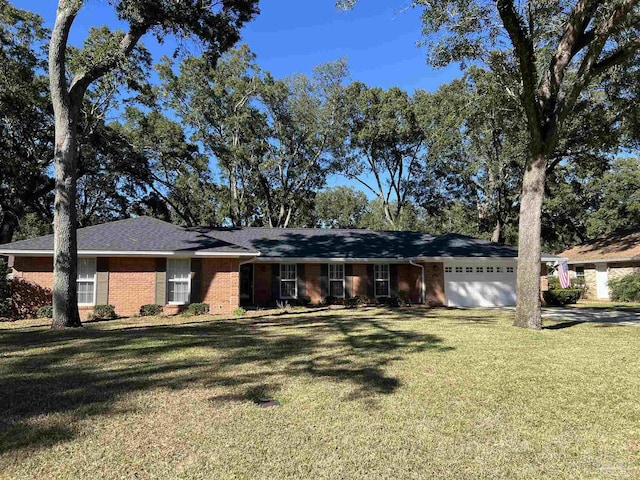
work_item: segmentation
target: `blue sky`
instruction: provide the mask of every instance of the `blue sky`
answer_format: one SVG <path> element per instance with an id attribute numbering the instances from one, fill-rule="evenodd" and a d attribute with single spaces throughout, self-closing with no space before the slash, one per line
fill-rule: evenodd
<path id="1" fill-rule="evenodd" d="M 409 91 L 420 88 L 432 91 L 460 74 L 456 66 L 436 70 L 426 65 L 424 49 L 416 46 L 420 38 L 421 23 L 419 10 L 410 8 L 411 0 L 361 0 L 352 11 L 343 11 L 336 8 L 333 0 L 260 0 L 261 14 L 243 30 L 243 40 L 258 56 L 258 64 L 278 78 L 295 73 L 310 73 L 314 65 L 346 57 L 349 63 L 352 79 L 362 81 L 371 86 L 389 87 L 398 86 Z M 86 37 L 89 27 L 107 24 L 112 27 L 120 27 L 111 7 L 106 0 L 88 0 L 73 26 L 70 37 L 71 43 L 78 44 Z M 57 0 L 13 0 L 15 6 L 40 13 L 49 28 L 53 25 Z M 149 36 L 144 39 L 157 61 L 162 54 L 172 54 L 171 44 L 159 45 Z"/>
<path id="2" fill-rule="evenodd" d="M 426 64 L 426 50 L 417 46 L 421 36 L 420 10 L 410 8 L 411 0 L 360 0 L 351 11 L 336 9 L 335 0 L 260 0 L 261 12 L 254 21 L 245 26 L 241 42 L 248 44 L 257 55 L 258 64 L 278 78 L 297 73 L 310 73 L 315 65 L 344 58 L 348 60 L 352 80 L 359 80 L 370 86 L 386 88 L 397 86 L 410 92 L 419 89 L 434 91 L 442 84 L 460 75 L 458 67 L 454 65 L 441 69 L 434 69 Z M 119 22 L 107 0 L 86 0 L 86 4 L 77 18 L 70 33 L 70 44 L 80 45 L 87 36 L 89 28 L 106 24 L 113 28 L 126 29 L 126 25 Z M 11 0 L 16 7 L 36 12 L 42 16 L 47 27 L 52 28 L 58 0 Z M 172 55 L 174 43 L 159 45 L 152 36 L 148 35 L 142 39 L 156 61 L 163 55 Z M 328 186 L 345 185 L 360 188 L 359 184 L 339 176 L 330 176 Z M 372 193 L 364 191 L 370 198 Z"/>

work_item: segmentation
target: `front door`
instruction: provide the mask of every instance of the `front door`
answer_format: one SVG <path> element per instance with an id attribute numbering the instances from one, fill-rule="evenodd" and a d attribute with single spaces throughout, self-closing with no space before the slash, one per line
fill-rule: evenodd
<path id="1" fill-rule="evenodd" d="M 254 285 L 254 281 L 253 277 L 254 271 L 254 264 L 246 264 L 240 266 L 240 301 L 241 305 L 252 305 L 254 302 L 254 295 L 253 291 Z"/>
<path id="2" fill-rule="evenodd" d="M 597 293 L 597 299 L 609 299 L 608 278 L 607 263 L 597 263 L 596 266 Z"/>

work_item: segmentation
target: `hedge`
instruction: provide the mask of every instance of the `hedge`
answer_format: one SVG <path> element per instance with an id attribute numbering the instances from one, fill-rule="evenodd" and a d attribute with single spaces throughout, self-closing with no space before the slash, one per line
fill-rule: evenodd
<path id="1" fill-rule="evenodd" d="M 146 305 L 142 305 L 139 312 L 141 316 L 154 316 L 161 315 L 163 312 L 163 306 L 158 304 L 144 304 Z"/>
<path id="2" fill-rule="evenodd" d="M 610 296 L 611 300 L 621 302 L 640 302 L 640 272 L 634 273 L 615 279 L 611 279 L 608 283 L 610 290 Z"/>
<path id="3" fill-rule="evenodd" d="M 114 305 L 95 305 L 92 312 L 89 316 L 89 319 L 94 320 L 105 320 L 116 319 L 117 317 Z"/>
<path id="4" fill-rule="evenodd" d="M 582 294 L 582 289 L 577 289 L 551 289 L 547 291 L 543 292 L 543 298 L 546 304 L 552 306 L 561 306 L 569 304 L 575 304 L 580 298 Z"/>
<path id="5" fill-rule="evenodd" d="M 187 309 L 187 313 L 190 315 L 201 315 L 209 313 L 210 307 L 208 303 L 191 303 Z"/>

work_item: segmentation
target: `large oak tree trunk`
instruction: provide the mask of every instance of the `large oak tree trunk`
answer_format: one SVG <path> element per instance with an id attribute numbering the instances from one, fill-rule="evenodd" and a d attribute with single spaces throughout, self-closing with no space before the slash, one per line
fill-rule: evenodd
<path id="1" fill-rule="evenodd" d="M 54 226 L 53 320 L 51 328 L 77 327 L 81 325 L 77 303 L 77 292 L 76 281 L 77 277 L 76 200 L 76 191 L 77 121 L 82 97 L 71 99 L 68 91 L 65 63 L 66 47 L 69 30 L 80 4 L 61 0 L 58 8 L 49 48 L 49 62 L 50 92 L 54 114 L 55 130 L 54 160 L 55 180 Z"/>
<path id="2" fill-rule="evenodd" d="M 60 126 L 56 120 L 56 140 L 54 161 L 56 184 L 54 207 L 54 267 L 53 290 L 53 317 L 52 328 L 77 327 L 81 325 L 77 303 L 77 263 L 76 259 L 77 245 L 76 229 L 77 215 L 75 202 L 76 196 L 76 138 L 75 125 L 73 121 L 65 122 Z"/>
<path id="3" fill-rule="evenodd" d="M 546 155 L 539 153 L 533 156 L 529 166 L 524 174 L 519 223 L 519 247 L 517 277 L 517 304 L 514 325 L 520 327 L 541 329 L 540 284 L 541 243 L 541 214 L 546 174 Z"/>

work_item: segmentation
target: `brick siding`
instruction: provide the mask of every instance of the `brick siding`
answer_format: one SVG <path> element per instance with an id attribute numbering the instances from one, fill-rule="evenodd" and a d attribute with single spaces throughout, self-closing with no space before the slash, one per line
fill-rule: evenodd
<path id="1" fill-rule="evenodd" d="M 156 258 L 138 258 L 110 257 L 109 262 L 108 304 L 114 305 L 117 315 L 128 316 L 138 313 L 142 305 L 155 303 L 155 292 Z M 202 265 L 201 292 L 202 301 L 210 304 L 211 312 L 229 314 L 239 305 L 239 259 L 203 259 Z M 18 257 L 14 259 L 13 276 L 49 289 L 53 288 L 53 262 L 51 257 Z M 79 306 L 81 318 L 85 318 L 94 308 L 90 306 Z"/>
<path id="2" fill-rule="evenodd" d="M 439 262 L 424 263 L 425 271 L 426 303 L 429 305 L 445 305 L 446 302 L 444 290 L 444 264 Z"/>
<path id="3" fill-rule="evenodd" d="M 240 261 L 236 259 L 204 259 L 202 267 L 202 276 L 201 280 L 202 290 L 201 298 L 204 303 L 209 303 L 211 314 L 229 314 L 239 306 L 239 271 Z"/>
<path id="4" fill-rule="evenodd" d="M 21 278 L 27 281 L 35 283 L 44 288 L 53 289 L 53 261 L 52 257 L 15 257 L 13 265 L 13 276 L 16 278 Z"/>
<path id="5" fill-rule="evenodd" d="M 367 296 L 367 264 L 352 264 L 352 274 L 353 278 L 352 280 L 353 296 Z"/>
<path id="6" fill-rule="evenodd" d="M 324 300 L 322 296 L 320 281 L 321 271 L 321 264 L 305 264 L 305 286 L 306 294 L 311 300 L 311 304 L 319 304 Z"/>
<path id="7" fill-rule="evenodd" d="M 114 305 L 117 315 L 128 316 L 139 313 L 141 305 L 153 304 L 155 300 L 155 258 L 129 258 L 111 257 L 109 261 L 109 282 L 108 303 Z"/>

